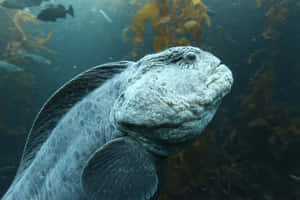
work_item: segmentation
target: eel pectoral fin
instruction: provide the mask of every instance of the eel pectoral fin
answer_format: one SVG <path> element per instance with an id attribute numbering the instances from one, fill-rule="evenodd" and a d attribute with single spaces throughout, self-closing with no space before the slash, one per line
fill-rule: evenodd
<path id="1" fill-rule="evenodd" d="M 158 179 L 156 165 L 154 156 L 150 153 L 142 146 L 139 143 L 128 137 L 123 137 L 121 138 L 115 139 L 98 149 L 95 154 L 91 157 L 83 171 L 81 178 L 81 184 L 85 193 L 89 199 L 118 200 L 122 199 L 139 200 L 149 200 L 155 193 L 158 186 Z"/>

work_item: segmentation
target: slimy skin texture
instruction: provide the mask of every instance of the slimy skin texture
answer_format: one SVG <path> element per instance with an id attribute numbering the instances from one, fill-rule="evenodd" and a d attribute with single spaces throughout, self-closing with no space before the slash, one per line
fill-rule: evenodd
<path id="1" fill-rule="evenodd" d="M 128 199 L 135 200 L 150 199 L 154 194 L 158 186 L 157 165 L 156 158 L 166 157 L 179 151 L 198 136 L 212 119 L 222 99 L 230 90 L 233 80 L 231 72 L 218 58 L 209 53 L 194 47 L 186 46 L 170 48 L 159 53 L 148 55 L 136 62 L 127 62 L 111 63 L 93 68 L 79 75 L 67 83 L 54 94 L 44 105 L 36 119 L 27 140 L 18 172 L 11 186 L 1 200 L 64 200 L 68 199 L 77 200 L 103 199 L 108 200 Z"/>
<path id="2" fill-rule="evenodd" d="M 135 65 L 132 74 L 122 85 L 122 91 L 120 96 L 116 102 L 112 113 L 113 121 L 117 128 L 137 137 L 146 142 L 150 142 L 149 149 L 153 149 L 158 143 L 169 144 L 175 144 L 189 141 L 199 135 L 213 117 L 223 97 L 230 91 L 233 80 L 231 71 L 217 58 L 209 53 L 194 47 L 174 47 L 160 53 L 146 56 Z M 161 155 L 168 155 L 172 149 L 164 149 L 162 145 L 160 149 L 156 149 Z M 174 148 L 175 152 L 181 150 Z"/>

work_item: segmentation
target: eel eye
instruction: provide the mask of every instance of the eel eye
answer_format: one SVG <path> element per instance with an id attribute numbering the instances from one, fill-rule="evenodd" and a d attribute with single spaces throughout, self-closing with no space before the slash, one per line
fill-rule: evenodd
<path id="1" fill-rule="evenodd" d="M 194 53 L 190 53 L 188 54 L 187 55 L 187 59 L 193 61 L 196 59 L 196 55 Z"/>
<path id="2" fill-rule="evenodd" d="M 191 52 L 189 53 L 185 56 L 186 61 L 190 62 L 194 62 L 196 60 L 197 56 L 195 55 L 196 54 Z"/>

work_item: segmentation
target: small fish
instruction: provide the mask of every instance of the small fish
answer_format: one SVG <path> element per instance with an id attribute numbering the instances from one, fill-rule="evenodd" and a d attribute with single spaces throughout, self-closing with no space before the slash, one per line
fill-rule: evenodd
<path id="1" fill-rule="evenodd" d="M 57 18 L 66 18 L 67 13 L 73 17 L 74 17 L 74 11 L 72 6 L 70 4 L 69 9 L 66 9 L 63 5 L 59 4 L 60 5 L 55 5 L 51 4 L 51 5 L 40 12 L 37 17 L 40 20 L 45 21 L 49 21 L 56 22 Z"/>
<path id="2" fill-rule="evenodd" d="M 2 69 L 13 72 L 17 72 L 24 71 L 23 69 L 13 64 L 5 62 L 6 61 L 0 61 L 0 69 Z"/>
<path id="3" fill-rule="evenodd" d="M 4 0 L 1 5 L 2 6 L 7 8 L 16 9 L 22 9 L 27 7 L 38 6 L 43 2 L 48 2 L 52 0 Z"/>
<path id="4" fill-rule="evenodd" d="M 36 63 L 50 65 L 51 63 L 51 61 L 44 57 L 39 55 L 27 53 L 23 53 L 22 56 L 23 59 L 27 59 Z"/>
<path id="5" fill-rule="evenodd" d="M 112 23 L 112 19 L 101 9 L 99 11 L 103 16 L 105 18 L 107 22 Z"/>
<path id="6" fill-rule="evenodd" d="M 211 16 L 215 16 L 216 15 L 216 11 L 209 7 L 207 7 L 206 10 L 208 15 Z"/>

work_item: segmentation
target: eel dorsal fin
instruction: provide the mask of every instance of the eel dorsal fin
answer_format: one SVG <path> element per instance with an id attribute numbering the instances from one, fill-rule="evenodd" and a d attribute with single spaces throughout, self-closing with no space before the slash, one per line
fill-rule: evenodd
<path id="1" fill-rule="evenodd" d="M 118 62 L 114 62 L 101 65 L 92 68 L 78 75 L 66 83 L 53 94 L 46 102 L 42 107 L 35 119 L 28 136 L 26 142 L 22 156 L 21 162 L 18 170 L 17 175 L 19 174 L 31 164 L 32 160 L 42 144 L 46 141 L 54 127 L 56 126 L 58 122 L 69 109 L 83 98 L 89 93 L 100 86 L 106 81 L 110 79 L 115 75 L 120 73 L 126 69 L 130 65 L 134 63 L 129 61 L 122 61 Z"/>

